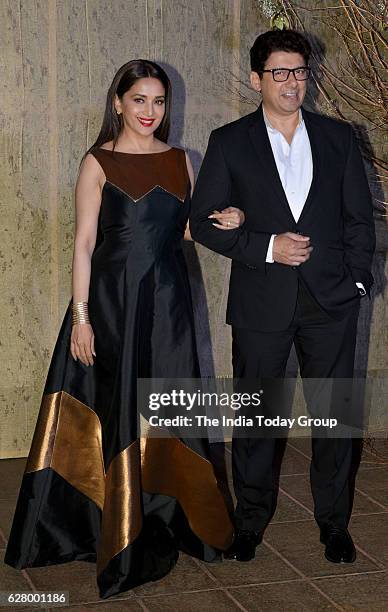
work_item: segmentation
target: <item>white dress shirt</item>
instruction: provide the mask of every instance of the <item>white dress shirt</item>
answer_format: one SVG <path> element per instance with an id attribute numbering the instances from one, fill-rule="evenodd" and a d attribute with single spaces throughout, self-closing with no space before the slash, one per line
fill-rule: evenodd
<path id="1" fill-rule="evenodd" d="M 310 144 L 307 132 L 301 111 L 299 109 L 299 122 L 295 130 L 291 144 L 289 144 L 283 134 L 272 126 L 266 115 L 263 106 L 263 116 L 279 176 L 289 204 L 292 213 L 296 222 L 298 221 L 306 200 L 311 185 L 313 173 L 313 164 Z M 270 264 L 274 262 L 272 255 L 273 242 L 276 235 L 272 234 L 267 253 L 266 262 Z"/>
<path id="2" fill-rule="evenodd" d="M 311 185 L 313 173 L 313 163 L 310 143 L 301 110 L 299 108 L 299 121 L 294 133 L 291 144 L 289 144 L 283 134 L 271 125 L 263 106 L 263 116 L 279 176 L 293 216 L 296 222 L 298 221 L 306 201 Z M 274 263 L 273 254 L 273 245 L 276 234 L 272 234 L 267 251 L 266 263 Z M 364 285 L 359 282 L 355 282 L 362 296 L 366 294 Z"/>

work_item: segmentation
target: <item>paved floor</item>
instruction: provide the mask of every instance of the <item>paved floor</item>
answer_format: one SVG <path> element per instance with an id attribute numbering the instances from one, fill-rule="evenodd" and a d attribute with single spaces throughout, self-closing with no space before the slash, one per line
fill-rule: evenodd
<path id="1" fill-rule="evenodd" d="M 350 528 L 357 547 L 357 561 L 351 565 L 334 565 L 325 560 L 319 534 L 312 515 L 312 502 L 309 486 L 309 439 L 291 440 L 287 445 L 282 464 L 277 510 L 253 561 L 248 563 L 229 561 L 218 564 L 205 564 L 182 554 L 175 569 L 163 580 L 137 588 L 107 601 L 99 600 L 95 582 L 95 568 L 93 564 L 77 562 L 64 565 L 18 571 L 0 563 L 0 590 L 68 590 L 70 594 L 70 606 L 67 610 L 108 611 L 135 610 L 190 612 L 195 611 L 258 611 L 317 612 L 321 610 L 362 610 L 370 612 L 388 611 L 388 442 L 383 440 L 376 441 L 373 447 L 364 449 L 357 478 L 353 513 Z M 0 460 L 0 556 L 3 557 L 18 489 L 25 463 L 24 459 Z M 33 609 L 20 607 L 2 608 L 9 611 Z M 228 463 L 231 455 L 227 452 Z"/>

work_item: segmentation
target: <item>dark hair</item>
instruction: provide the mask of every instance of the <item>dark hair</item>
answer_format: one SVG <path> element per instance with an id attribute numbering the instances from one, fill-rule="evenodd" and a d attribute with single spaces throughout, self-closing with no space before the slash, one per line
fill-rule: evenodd
<path id="1" fill-rule="evenodd" d="M 307 39 L 300 33 L 294 30 L 282 30 L 276 29 L 265 32 L 257 37 L 250 51 L 251 70 L 258 73 L 261 77 L 266 62 L 272 52 L 281 51 L 297 53 L 302 55 L 307 66 L 311 52 L 311 47 Z"/>
<path id="2" fill-rule="evenodd" d="M 116 94 L 120 98 L 133 86 L 136 81 L 142 78 L 152 77 L 158 79 L 164 87 L 165 91 L 165 113 L 161 122 L 155 132 L 155 136 L 164 142 L 167 142 L 170 126 L 171 97 L 172 95 L 171 83 L 165 71 L 157 64 L 151 61 L 142 59 L 138 59 L 129 61 L 120 68 L 115 75 L 107 94 L 105 113 L 100 131 L 96 141 L 89 150 L 99 147 L 108 141 L 113 140 L 113 150 L 122 128 L 122 115 L 117 115 L 114 104 L 114 99 Z"/>

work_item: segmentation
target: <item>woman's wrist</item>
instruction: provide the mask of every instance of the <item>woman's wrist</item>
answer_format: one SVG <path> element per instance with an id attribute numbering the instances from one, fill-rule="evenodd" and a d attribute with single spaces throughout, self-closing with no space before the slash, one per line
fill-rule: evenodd
<path id="1" fill-rule="evenodd" d="M 83 324 L 88 324 L 90 323 L 88 311 L 88 302 L 73 302 L 72 307 L 72 325 Z"/>

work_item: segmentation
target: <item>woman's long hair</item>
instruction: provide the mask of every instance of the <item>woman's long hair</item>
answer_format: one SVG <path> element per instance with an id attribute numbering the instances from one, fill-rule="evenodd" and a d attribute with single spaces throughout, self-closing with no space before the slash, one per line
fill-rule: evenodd
<path id="1" fill-rule="evenodd" d="M 102 125 L 97 139 L 88 152 L 93 149 L 102 145 L 109 141 L 113 141 L 113 149 L 115 148 L 118 138 L 123 126 L 123 120 L 122 115 L 117 114 L 114 104 L 115 95 L 121 98 L 134 84 L 139 79 L 150 77 L 158 79 L 164 87 L 165 91 L 165 113 L 161 122 L 153 135 L 164 142 L 167 142 L 170 126 L 171 98 L 172 91 L 170 81 L 165 71 L 157 64 L 151 61 L 142 59 L 138 59 L 129 61 L 120 68 L 115 75 L 107 94 L 106 106 Z"/>

